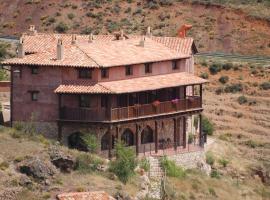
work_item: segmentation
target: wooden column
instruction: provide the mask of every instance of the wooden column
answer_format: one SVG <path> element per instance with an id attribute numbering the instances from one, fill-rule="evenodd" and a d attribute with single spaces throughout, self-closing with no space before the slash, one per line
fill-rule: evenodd
<path id="1" fill-rule="evenodd" d="M 110 125 L 108 129 L 109 139 L 109 147 L 108 156 L 110 160 L 112 157 L 112 151 L 111 153 L 112 147 L 112 125 Z"/>
<path id="2" fill-rule="evenodd" d="M 180 118 L 176 118 L 177 122 L 177 146 L 180 146 L 180 140 L 181 136 L 180 131 Z"/>
<path id="3" fill-rule="evenodd" d="M 185 108 L 184 108 L 186 111 L 187 107 L 186 95 L 186 91 L 187 87 L 185 84 L 184 89 L 184 95 L 185 103 L 184 101 L 185 105 Z"/>
<path id="4" fill-rule="evenodd" d="M 155 153 L 158 153 L 158 123 L 159 122 L 155 121 L 155 131 L 154 129 L 155 137 Z"/>
<path id="5" fill-rule="evenodd" d="M 139 126 L 140 125 L 136 124 L 135 140 L 136 144 L 136 155 L 140 154 L 139 153 L 139 135 L 138 137 L 139 133 Z"/>
<path id="6" fill-rule="evenodd" d="M 177 147 L 177 118 L 175 118 L 173 119 L 174 123 L 174 148 L 176 151 Z"/>
<path id="7" fill-rule="evenodd" d="M 62 118 L 62 114 L 61 109 L 62 111 L 61 107 L 62 109 L 62 94 L 58 94 L 58 118 L 61 119 Z"/>
<path id="8" fill-rule="evenodd" d="M 200 124 L 199 131 L 199 143 L 201 147 L 204 147 L 204 139 L 202 129 L 202 116 L 203 115 L 199 114 L 199 126 Z"/>
<path id="9" fill-rule="evenodd" d="M 203 90 L 202 92 L 203 88 L 202 90 L 202 84 L 200 84 L 200 103 L 202 108 L 202 94 Z"/>
<path id="10" fill-rule="evenodd" d="M 186 142 L 187 144 L 186 135 L 186 118 L 187 117 L 183 116 L 183 147 L 186 148 Z"/>
<path id="11" fill-rule="evenodd" d="M 12 128 L 13 124 L 13 95 L 14 97 L 13 90 L 14 92 L 13 88 L 14 80 L 13 68 L 11 65 L 10 74 L 11 78 L 10 76 L 11 83 L 10 94 L 10 125 Z"/>

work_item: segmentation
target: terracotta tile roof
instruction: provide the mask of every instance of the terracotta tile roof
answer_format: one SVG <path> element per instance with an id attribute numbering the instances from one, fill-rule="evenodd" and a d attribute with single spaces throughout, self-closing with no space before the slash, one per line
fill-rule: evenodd
<path id="1" fill-rule="evenodd" d="M 160 89 L 165 88 L 175 87 L 184 85 L 201 84 L 205 83 L 208 81 L 199 77 L 198 77 L 186 72 L 179 72 L 181 73 L 176 73 L 160 75 L 144 77 L 129 79 L 115 81 L 101 82 L 95 84 L 91 83 L 84 82 L 80 84 L 76 83 L 64 84 L 59 86 L 55 91 L 57 93 L 78 93 L 76 94 L 85 93 L 89 93 L 87 94 L 96 93 L 110 93 L 115 94 L 126 93 L 130 93 L 144 91 Z"/>
<path id="2" fill-rule="evenodd" d="M 57 199 L 60 200 L 115 200 L 114 198 L 110 196 L 106 193 L 102 191 L 98 191 L 100 192 L 81 192 L 69 193 L 65 193 L 57 195 Z"/>
<path id="3" fill-rule="evenodd" d="M 151 36 L 150 38 L 146 37 L 145 46 L 143 47 L 138 46 L 142 36 L 136 35 L 128 35 L 129 39 L 123 40 L 115 40 L 114 35 L 94 35 L 94 43 L 88 43 L 89 37 L 88 35 L 76 35 L 77 41 L 75 45 L 71 45 L 72 35 L 70 34 L 48 34 L 38 33 L 34 35 L 23 35 L 25 52 L 31 55 L 27 55 L 23 58 L 15 58 L 6 60 L 1 64 L 8 65 L 16 65 L 20 64 L 33 65 L 40 65 L 82 67 L 100 67 L 98 66 L 106 67 L 118 65 L 124 65 L 158 61 L 183 58 L 190 56 L 192 47 L 194 44 L 192 38 L 164 37 Z M 59 38 L 63 39 L 64 51 L 64 59 L 60 61 L 55 60 L 56 54 L 56 45 Z"/>

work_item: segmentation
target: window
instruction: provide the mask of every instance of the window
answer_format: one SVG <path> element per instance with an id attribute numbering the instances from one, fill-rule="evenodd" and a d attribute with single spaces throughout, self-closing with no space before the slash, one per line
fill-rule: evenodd
<path id="1" fill-rule="evenodd" d="M 101 69 L 101 78 L 108 78 L 109 76 L 109 70 L 107 69 Z"/>
<path id="2" fill-rule="evenodd" d="M 38 74 L 38 67 L 32 67 L 31 70 L 32 74 Z"/>
<path id="3" fill-rule="evenodd" d="M 90 96 L 88 95 L 80 95 L 79 98 L 79 106 L 82 107 L 90 107 Z"/>
<path id="4" fill-rule="evenodd" d="M 78 70 L 79 78 L 87 79 L 91 79 L 92 77 L 92 69 L 80 69 Z"/>
<path id="5" fill-rule="evenodd" d="M 107 98 L 107 96 L 103 95 L 101 97 L 101 107 L 104 107 L 102 108 L 107 107 L 108 103 Z"/>
<path id="6" fill-rule="evenodd" d="M 172 61 L 172 69 L 175 70 L 179 69 L 178 64 L 177 66 L 177 61 Z"/>
<path id="7" fill-rule="evenodd" d="M 38 95 L 39 91 L 29 91 L 31 96 L 31 100 L 33 101 L 37 101 L 38 99 Z"/>
<path id="8" fill-rule="evenodd" d="M 145 73 L 152 73 L 152 64 L 150 63 L 146 63 L 145 66 Z"/>
<path id="9" fill-rule="evenodd" d="M 128 76 L 133 74 L 133 67 L 131 66 L 126 66 L 126 75 Z"/>

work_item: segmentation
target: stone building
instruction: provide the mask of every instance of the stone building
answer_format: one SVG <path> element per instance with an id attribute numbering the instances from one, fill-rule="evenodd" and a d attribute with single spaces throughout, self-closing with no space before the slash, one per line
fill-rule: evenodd
<path id="1" fill-rule="evenodd" d="M 40 132 L 50 137 L 56 137 L 71 147 L 84 148 L 75 142 L 82 133 L 96 134 L 100 145 L 99 153 L 105 156 L 112 156 L 115 143 L 118 139 L 124 141 L 127 146 L 132 146 L 138 154 L 152 151 L 156 153 L 160 150 L 166 148 L 186 148 L 189 133 L 195 134 L 199 145 L 203 147 L 205 138 L 201 130 L 202 94 L 202 85 L 207 81 L 194 75 L 194 55 L 197 51 L 193 39 L 185 35 L 186 27 L 179 29 L 179 37 L 163 37 L 153 36 L 149 27 L 146 35 L 128 35 L 123 32 L 107 35 L 93 35 L 53 34 L 38 33 L 33 25 L 28 32 L 23 34 L 18 45 L 18 57 L 6 60 L 2 64 L 11 68 L 11 124 L 33 121 Z M 196 120 L 195 128 L 192 128 Z"/>

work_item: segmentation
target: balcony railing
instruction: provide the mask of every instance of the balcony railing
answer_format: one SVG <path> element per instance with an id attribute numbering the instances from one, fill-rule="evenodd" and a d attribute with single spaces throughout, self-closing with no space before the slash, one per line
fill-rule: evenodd
<path id="1" fill-rule="evenodd" d="M 118 108 L 114 108 L 110 110 L 104 109 L 106 108 L 101 109 L 95 108 L 75 108 L 61 107 L 61 114 L 60 118 L 64 120 L 92 121 L 113 121 L 131 119 L 140 117 L 151 116 L 166 114 L 194 109 L 198 109 L 201 108 L 201 97 L 197 96 L 192 96 L 194 97 L 189 97 L 185 99 L 181 99 L 168 101 L 149 104 L 136 105 L 132 106 Z"/>

